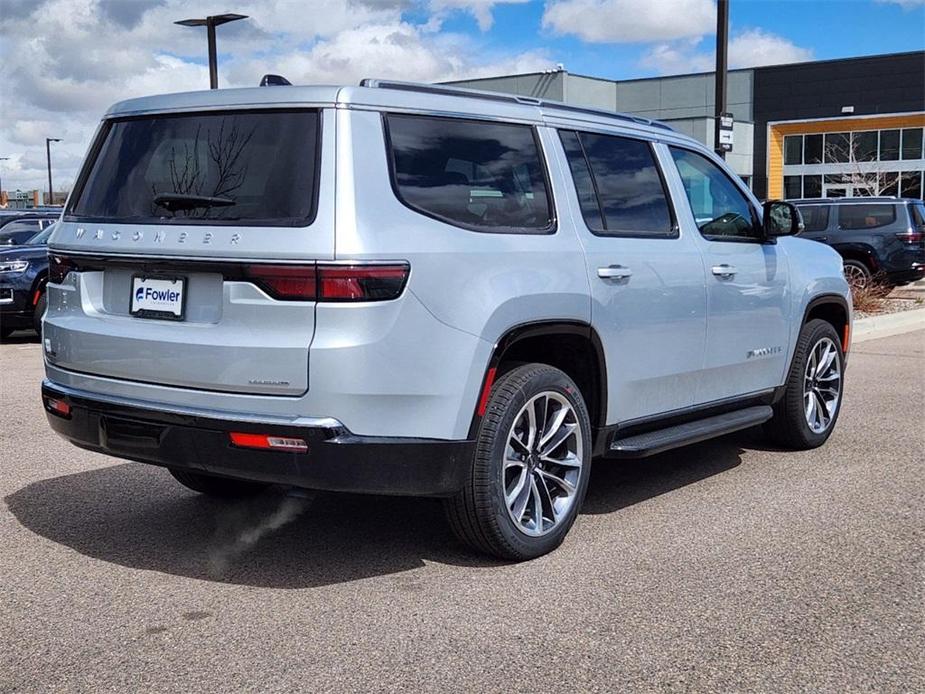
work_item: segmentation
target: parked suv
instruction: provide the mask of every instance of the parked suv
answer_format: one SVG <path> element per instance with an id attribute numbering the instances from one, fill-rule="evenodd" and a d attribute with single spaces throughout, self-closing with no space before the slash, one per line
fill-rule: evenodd
<path id="1" fill-rule="evenodd" d="M 41 332 L 41 319 L 46 307 L 45 287 L 48 274 L 48 261 L 47 242 L 55 227 L 55 222 L 20 245 L 0 248 L 0 338 L 6 338 L 16 330 L 33 329 L 37 332 Z"/>
<path id="2" fill-rule="evenodd" d="M 787 236 L 800 229 L 799 213 L 786 202 L 759 203 L 717 157 L 693 140 L 653 121 L 525 98 L 413 84 L 366 81 L 359 87 L 271 87 L 171 95 L 123 101 L 106 114 L 52 242 L 44 347 L 47 377 L 41 393 L 52 428 L 82 448 L 162 466 L 192 490 L 219 496 L 253 493 L 269 482 L 325 490 L 445 497 L 450 523 L 459 537 L 480 550 L 518 561 L 548 552 L 561 542 L 583 504 L 593 457 L 640 457 L 763 423 L 778 444 L 799 449 L 819 446 L 830 436 L 840 411 L 851 317 L 850 295 L 837 253 L 822 245 Z"/>
<path id="3" fill-rule="evenodd" d="M 855 286 L 866 287 L 873 279 L 883 284 L 897 286 L 916 281 L 925 277 L 925 203 L 917 199 L 859 197 L 861 198 L 809 199 L 792 201 L 801 212 L 805 223 L 803 237 L 828 244 L 842 255 L 846 278 Z"/>

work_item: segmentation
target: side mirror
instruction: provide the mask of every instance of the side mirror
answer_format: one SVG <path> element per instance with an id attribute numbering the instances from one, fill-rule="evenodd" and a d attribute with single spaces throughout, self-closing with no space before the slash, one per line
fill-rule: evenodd
<path id="1" fill-rule="evenodd" d="M 763 227 L 766 237 L 770 239 L 782 236 L 795 235 L 801 233 L 805 226 L 800 212 L 793 204 L 783 201 L 775 200 L 764 202 L 763 207 Z"/>

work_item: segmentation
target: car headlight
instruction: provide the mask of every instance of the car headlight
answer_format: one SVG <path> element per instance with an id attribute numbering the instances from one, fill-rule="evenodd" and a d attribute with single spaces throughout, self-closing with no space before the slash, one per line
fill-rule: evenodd
<path id="1" fill-rule="evenodd" d="M 24 272 L 29 266 L 29 262 L 25 260 L 15 260 L 11 261 L 0 261 L 0 274 L 11 274 Z"/>

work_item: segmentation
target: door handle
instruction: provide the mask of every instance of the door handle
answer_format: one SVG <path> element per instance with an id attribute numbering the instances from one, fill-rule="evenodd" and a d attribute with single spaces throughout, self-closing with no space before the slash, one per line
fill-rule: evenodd
<path id="1" fill-rule="evenodd" d="M 733 266 L 726 264 L 720 264 L 712 267 L 712 273 L 717 276 L 724 278 L 732 277 L 737 273 L 737 269 Z"/>
<path id="2" fill-rule="evenodd" d="M 632 271 L 630 268 L 619 265 L 613 265 L 605 267 L 599 267 L 597 273 L 600 278 L 607 279 L 625 279 L 632 276 Z"/>

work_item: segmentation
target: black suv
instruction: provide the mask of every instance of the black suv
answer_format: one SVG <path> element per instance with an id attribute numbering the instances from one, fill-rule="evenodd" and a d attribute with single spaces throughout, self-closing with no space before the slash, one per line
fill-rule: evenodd
<path id="1" fill-rule="evenodd" d="M 828 244 L 840 253 L 843 259 L 845 276 L 853 286 L 866 287 L 874 278 L 883 284 L 897 286 L 925 278 L 925 203 L 918 199 L 871 197 L 850 198 L 804 199 L 791 201 L 800 209 L 806 228 L 800 236 Z"/>

